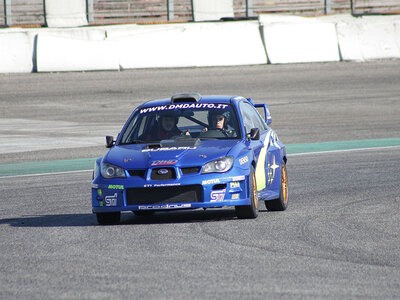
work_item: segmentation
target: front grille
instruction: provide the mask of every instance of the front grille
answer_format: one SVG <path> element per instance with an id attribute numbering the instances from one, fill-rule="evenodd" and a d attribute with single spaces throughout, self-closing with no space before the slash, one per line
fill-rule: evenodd
<path id="1" fill-rule="evenodd" d="M 175 170 L 174 168 L 153 168 L 151 174 L 151 179 L 154 180 L 161 180 L 176 179 L 176 175 Z"/>
<path id="2" fill-rule="evenodd" d="M 135 176 L 144 178 L 146 173 L 146 170 L 144 169 L 138 169 L 134 170 L 130 170 L 128 171 L 130 175 L 131 176 Z"/>
<path id="3" fill-rule="evenodd" d="M 184 175 L 189 174 L 198 173 L 200 171 L 201 167 L 189 167 L 185 168 L 181 168 L 182 172 Z"/>
<path id="4" fill-rule="evenodd" d="M 141 188 L 129 188 L 126 190 L 127 204 L 130 205 L 143 205 L 156 204 L 179 203 L 184 203 L 201 202 L 203 198 L 203 189 L 201 185 L 190 185 L 186 186 L 175 186 L 163 187 Z"/>

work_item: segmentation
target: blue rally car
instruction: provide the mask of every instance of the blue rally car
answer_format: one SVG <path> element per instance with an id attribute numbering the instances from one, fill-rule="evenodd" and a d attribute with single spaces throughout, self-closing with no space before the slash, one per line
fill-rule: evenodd
<path id="1" fill-rule="evenodd" d="M 121 211 L 132 211 L 137 215 L 150 215 L 157 211 L 177 210 L 181 209 L 214 208 L 228 206 L 234 207 L 237 218 L 257 218 L 259 210 L 259 201 L 264 201 L 267 209 L 277 211 L 286 209 L 288 202 L 288 188 L 286 166 L 286 151 L 275 132 L 267 126 L 272 122 L 267 104 L 254 104 L 252 100 L 237 96 L 204 96 L 193 94 L 177 94 L 167 99 L 150 101 L 136 108 L 115 141 L 111 136 L 106 136 L 106 146 L 110 149 L 106 155 L 96 160 L 93 174 L 92 191 L 92 207 L 99 224 L 119 224 Z"/>

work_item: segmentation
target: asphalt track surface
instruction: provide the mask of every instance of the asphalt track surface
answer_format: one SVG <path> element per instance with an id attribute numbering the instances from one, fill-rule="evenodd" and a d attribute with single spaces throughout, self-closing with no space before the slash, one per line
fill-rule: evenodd
<path id="1" fill-rule="evenodd" d="M 309 299 L 398 299 L 400 292 L 400 162 L 400 146 L 382 148 L 321 153 L 293 154 L 288 159 L 289 191 L 289 209 L 284 212 L 267 212 L 261 202 L 262 211 L 256 220 L 237 220 L 232 209 L 184 211 L 157 214 L 149 219 L 124 212 L 121 226 L 98 226 L 90 208 L 90 171 L 36 176 L 0 178 L 0 299 L 100 299 L 121 298 L 186 299 L 190 298 Z M 274 127 L 282 141 L 289 144 L 400 137 L 400 60 L 363 63 L 300 64 L 296 65 L 158 70 L 142 70 L 118 72 L 0 75 L 0 139 L 0 163 L 8 163 L 92 157 L 104 154 L 102 134 L 116 133 L 135 106 L 144 100 L 168 96 L 176 92 L 197 91 L 203 94 L 237 94 L 253 97 L 256 102 L 265 101 L 270 104 Z M 7 146 L 12 142 L 23 145 L 11 152 Z M 80 142 L 91 136 L 97 137 L 89 145 Z M 73 141 L 67 148 L 60 141 Z"/>

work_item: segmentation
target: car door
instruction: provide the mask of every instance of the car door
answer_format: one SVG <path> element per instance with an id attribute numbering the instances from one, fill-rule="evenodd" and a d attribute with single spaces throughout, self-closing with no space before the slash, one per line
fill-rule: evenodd
<path id="1" fill-rule="evenodd" d="M 240 110 L 243 122 L 245 134 L 247 137 L 252 128 L 258 128 L 260 131 L 260 140 L 247 140 L 248 145 L 253 151 L 256 161 L 255 176 L 256 174 L 257 191 L 262 193 L 263 190 L 267 189 L 268 185 L 268 166 L 269 162 L 268 157 L 268 149 L 272 132 L 272 130 L 268 128 L 266 124 L 252 104 L 246 101 L 242 101 L 239 105 Z"/>

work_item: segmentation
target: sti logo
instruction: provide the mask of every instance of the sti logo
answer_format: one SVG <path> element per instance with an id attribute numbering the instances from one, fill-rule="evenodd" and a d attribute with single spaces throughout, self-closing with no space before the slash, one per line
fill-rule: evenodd
<path id="1" fill-rule="evenodd" d="M 173 160 L 156 160 L 151 162 L 151 166 L 166 165 L 172 165 L 177 163 L 179 161 L 175 159 L 171 159 Z"/>
<path id="2" fill-rule="evenodd" d="M 106 196 L 105 198 L 105 202 L 107 207 L 113 206 L 117 206 L 117 193 L 113 194 L 115 195 L 110 196 Z"/>
<path id="3" fill-rule="evenodd" d="M 211 198 L 210 202 L 219 202 L 224 201 L 224 200 L 226 189 L 223 190 L 217 191 L 215 191 L 211 192 Z"/>

